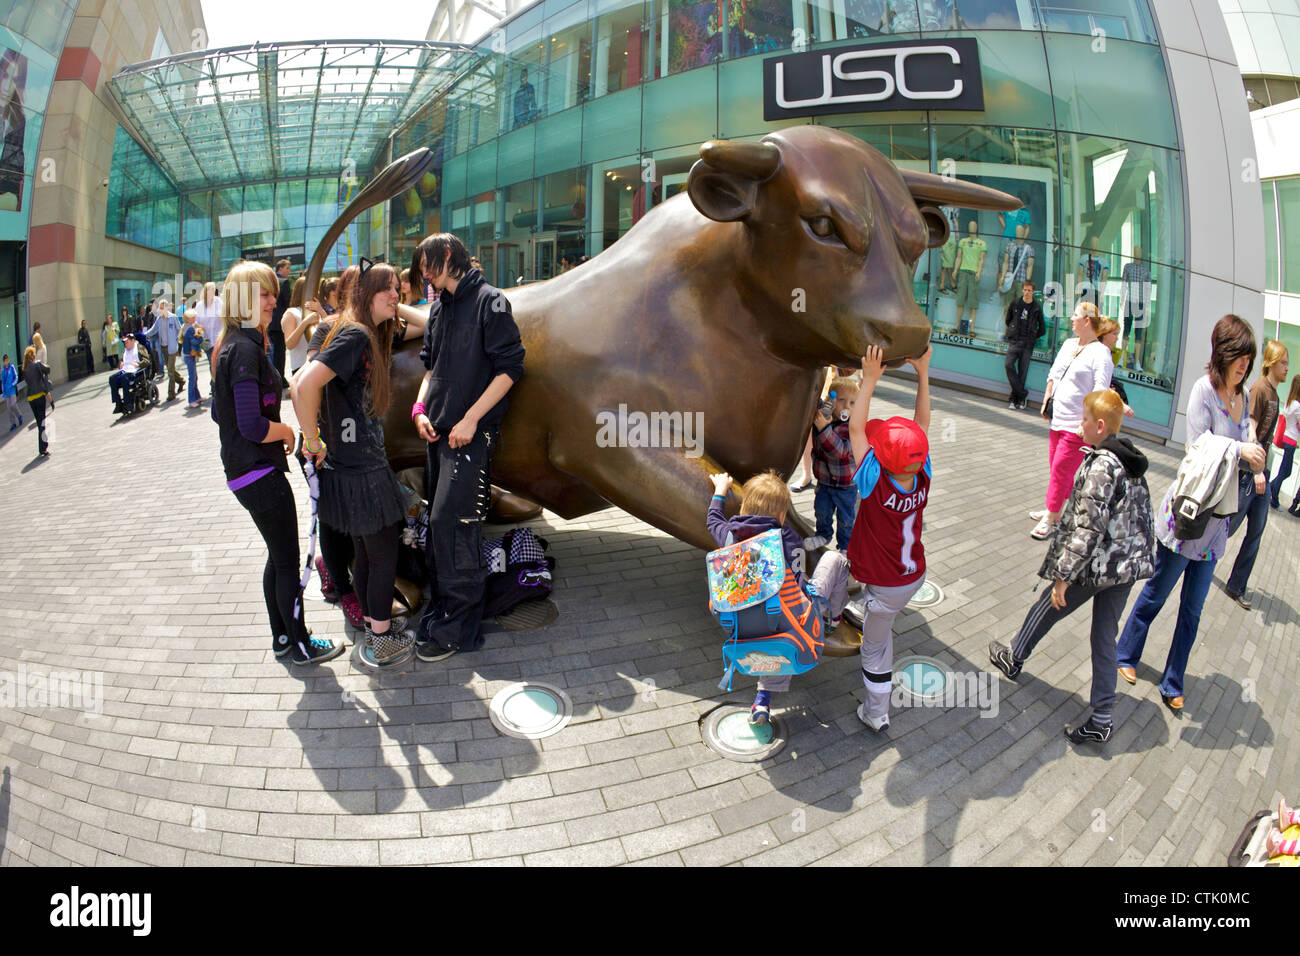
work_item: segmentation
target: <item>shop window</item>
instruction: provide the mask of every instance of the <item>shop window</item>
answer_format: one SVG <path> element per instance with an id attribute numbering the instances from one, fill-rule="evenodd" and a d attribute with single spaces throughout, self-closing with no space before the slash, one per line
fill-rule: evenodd
<path id="1" fill-rule="evenodd" d="M 1096 37 L 1116 38 L 1156 44 L 1157 39 L 1147 0 L 1035 0 L 1042 29 L 1053 32 L 1084 34 Z"/>
<path id="2" fill-rule="evenodd" d="M 1280 270 L 1281 290 L 1289 293 L 1300 294 L 1300 178 L 1276 180 L 1276 192 L 1280 223 L 1280 250 L 1281 266 Z"/>
<path id="3" fill-rule="evenodd" d="M 1262 184 L 1265 234 L 1265 262 L 1266 270 L 1265 289 L 1270 290 L 1279 290 L 1279 262 L 1277 216 L 1277 201 L 1274 181 L 1266 181 Z"/>
<path id="4" fill-rule="evenodd" d="M 1051 129 L 1056 118 L 1048 75 L 1048 59 L 1045 55 L 1041 35 L 1036 33 L 1001 31 L 988 31 L 977 34 L 984 95 L 984 112 L 977 114 L 936 110 L 933 114 L 941 123 L 969 125 L 976 116 L 982 124 Z M 1172 108 L 1166 95 L 1166 109 L 1172 117 Z"/>
<path id="5" fill-rule="evenodd" d="M 1105 52 L 1094 52 L 1091 38 L 1047 34 L 1045 38 L 1054 96 L 1057 128 L 1149 143 L 1161 146 L 1178 147 L 1173 108 L 1161 52 L 1158 47 L 1112 39 L 1106 40 Z"/>

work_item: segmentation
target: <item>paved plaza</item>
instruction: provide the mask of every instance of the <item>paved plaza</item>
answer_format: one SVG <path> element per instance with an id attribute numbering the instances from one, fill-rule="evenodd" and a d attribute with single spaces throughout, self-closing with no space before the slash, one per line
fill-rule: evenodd
<path id="1" fill-rule="evenodd" d="M 1 440 L 0 674 L 102 673 L 99 714 L 22 698 L 0 711 L 0 864 L 592 864 L 1221 865 L 1247 817 L 1282 796 L 1300 801 L 1297 765 L 1297 519 L 1273 511 L 1250 587 L 1256 609 L 1246 613 L 1221 591 L 1241 535 L 1218 567 L 1189 666 L 1184 712 L 1172 715 L 1154 687 L 1173 629 L 1173 600 L 1155 623 L 1136 687 L 1119 682 L 1115 734 L 1105 749 L 1070 746 L 1061 729 L 1086 714 L 1090 669 L 1087 611 L 1080 611 L 1045 639 L 1015 684 L 993 671 L 985 646 L 1012 637 L 1030 604 L 1045 546 L 1027 536 L 1046 484 L 1047 424 L 990 400 L 937 387 L 933 401 L 933 490 L 923 530 L 930 578 L 946 595 L 933 609 L 904 611 L 896 622 L 896 656 L 930 655 L 960 674 L 993 672 L 997 707 L 897 708 L 883 737 L 864 728 L 853 713 L 863 692 L 857 658 L 828 659 L 773 703 L 790 741 L 774 760 L 748 764 L 721 758 L 701 742 L 699 719 L 724 699 L 748 705 L 753 682 L 739 677 L 731 694 L 719 692 L 721 631 L 707 611 L 703 554 L 613 508 L 572 522 L 547 514 L 533 523 L 556 557 L 556 623 L 533 631 L 492 630 L 482 651 L 376 678 L 355 671 L 346 655 L 319 667 L 291 667 L 271 655 L 259 580 L 266 553 L 250 519 L 224 485 L 211 418 L 178 401 L 115 423 L 104 372 L 58 388 L 51 459 L 38 461 L 31 424 Z M 502 687 L 529 678 L 564 688 L 576 710 L 567 728 L 539 742 L 502 736 L 489 719 L 488 702 Z M 912 412 L 907 381 L 887 375 L 871 405 L 875 416 Z M 1175 472 L 1180 453 L 1139 441 L 1152 461 L 1148 479 L 1157 503 Z M 307 620 L 317 634 L 352 639 L 338 608 L 310 599 Z M 294 474 L 304 537 L 309 504 L 301 476 Z M 813 491 L 796 495 L 797 509 L 811 519 Z"/>

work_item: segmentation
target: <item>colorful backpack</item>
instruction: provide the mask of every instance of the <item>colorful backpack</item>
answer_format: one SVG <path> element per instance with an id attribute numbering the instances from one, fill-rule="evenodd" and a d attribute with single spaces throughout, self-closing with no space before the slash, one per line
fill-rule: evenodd
<path id="1" fill-rule="evenodd" d="M 823 645 L 821 619 L 785 562 L 780 529 L 773 529 L 749 539 L 714 551 L 706 556 L 710 596 L 710 608 L 729 635 L 723 646 L 724 674 L 719 687 L 730 692 L 733 672 L 754 676 L 796 675 L 812 669 L 818 662 Z"/>

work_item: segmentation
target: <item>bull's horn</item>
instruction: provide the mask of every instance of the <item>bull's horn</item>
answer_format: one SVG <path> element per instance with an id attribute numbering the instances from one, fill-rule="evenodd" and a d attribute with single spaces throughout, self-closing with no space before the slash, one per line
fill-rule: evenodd
<path id="1" fill-rule="evenodd" d="M 771 177 L 779 167 L 780 153 L 776 146 L 763 142 L 742 142 L 711 140 L 701 145 L 699 152 L 701 158 L 712 167 L 761 182 Z"/>
<path id="2" fill-rule="evenodd" d="M 925 203 L 983 209 L 1008 211 L 1020 208 L 1024 205 L 1019 199 L 1004 192 L 981 185 L 931 173 L 900 168 L 899 171 L 912 196 L 919 203 Z"/>
<path id="3" fill-rule="evenodd" d="M 395 160 L 363 187 L 338 218 L 317 246 L 306 273 L 306 289 L 309 296 L 314 296 L 319 284 L 325 261 L 339 237 L 363 210 L 398 196 L 407 189 L 415 185 L 434 164 L 435 156 L 428 148 L 422 147 Z"/>

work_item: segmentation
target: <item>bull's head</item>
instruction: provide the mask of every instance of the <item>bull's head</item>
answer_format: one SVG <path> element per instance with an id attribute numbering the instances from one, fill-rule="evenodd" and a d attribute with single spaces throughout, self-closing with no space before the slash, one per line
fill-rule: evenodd
<path id="1" fill-rule="evenodd" d="M 831 127 L 803 125 L 772 133 L 758 143 L 719 141 L 704 142 L 689 177 L 688 192 L 697 210 L 714 221 L 739 223 L 747 231 L 746 254 L 738 277 L 756 312 L 778 318 L 767 331 L 773 351 L 797 363 L 856 365 L 868 346 L 882 346 L 887 361 L 896 363 L 925 351 L 931 323 L 913 299 L 912 279 L 917 261 L 925 250 L 945 244 L 948 222 L 936 207 L 941 204 L 1012 211 L 1021 201 L 1001 191 L 928 173 L 900 169 L 872 146 Z"/>

